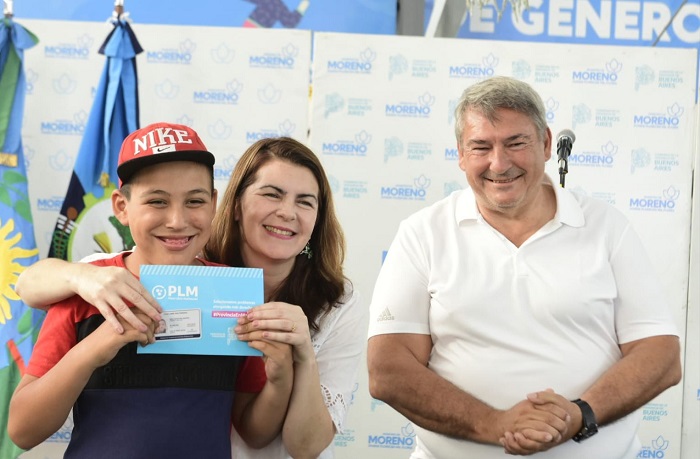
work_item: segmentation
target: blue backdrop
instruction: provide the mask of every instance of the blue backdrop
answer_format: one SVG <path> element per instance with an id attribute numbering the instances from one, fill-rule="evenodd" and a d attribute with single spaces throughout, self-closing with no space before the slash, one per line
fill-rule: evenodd
<path id="1" fill-rule="evenodd" d="M 396 29 L 396 12 L 397 2 L 393 0 L 307 0 L 234 0 L 223 2 L 219 0 L 199 0 L 195 2 L 179 0 L 162 0 L 134 1 L 124 0 L 125 11 L 129 12 L 135 23 L 227 26 L 242 26 L 253 14 L 270 20 L 275 28 L 284 27 L 283 23 L 293 24 L 295 28 L 318 31 L 384 34 L 394 34 Z M 90 21 L 104 21 L 111 16 L 114 0 L 22 0 L 14 2 L 14 15 L 19 18 Z M 303 14 L 295 15 L 295 11 L 302 9 L 306 5 Z"/>

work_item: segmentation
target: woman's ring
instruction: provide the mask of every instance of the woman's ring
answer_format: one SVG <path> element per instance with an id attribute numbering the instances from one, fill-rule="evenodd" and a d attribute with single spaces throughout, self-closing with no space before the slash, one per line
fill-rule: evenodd
<path id="1" fill-rule="evenodd" d="M 293 322 L 292 325 L 291 332 L 295 332 L 297 325 L 296 327 L 296 322 Z"/>

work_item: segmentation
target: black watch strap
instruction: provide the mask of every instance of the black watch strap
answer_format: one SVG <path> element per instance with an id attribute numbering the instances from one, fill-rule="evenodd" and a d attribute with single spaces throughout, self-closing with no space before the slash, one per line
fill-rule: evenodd
<path id="1" fill-rule="evenodd" d="M 582 429 L 573 436 L 573 440 L 576 442 L 580 442 L 594 435 L 598 432 L 598 427 L 594 412 L 588 403 L 580 399 L 572 400 L 572 402 L 579 406 L 582 414 Z"/>

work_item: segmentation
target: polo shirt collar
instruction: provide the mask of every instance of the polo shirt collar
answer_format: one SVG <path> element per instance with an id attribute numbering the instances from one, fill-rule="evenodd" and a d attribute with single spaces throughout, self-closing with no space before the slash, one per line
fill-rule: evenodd
<path id="1" fill-rule="evenodd" d="M 583 211 L 579 203 L 570 191 L 558 186 L 553 185 L 553 181 L 549 175 L 545 173 L 545 183 L 553 187 L 557 205 L 557 211 L 553 220 L 563 224 L 574 227 L 580 227 L 584 225 L 585 221 Z M 456 200 L 455 216 L 457 224 L 466 220 L 479 220 L 481 217 L 476 202 L 475 195 L 471 189 L 466 189 L 458 193 Z"/>

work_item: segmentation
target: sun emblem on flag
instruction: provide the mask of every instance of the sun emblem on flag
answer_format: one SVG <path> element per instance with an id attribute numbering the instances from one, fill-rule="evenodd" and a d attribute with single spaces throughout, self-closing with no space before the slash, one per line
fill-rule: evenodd
<path id="1" fill-rule="evenodd" d="M 22 240 L 22 233 L 17 233 L 10 236 L 14 229 L 14 220 L 10 219 L 3 224 L 0 220 L 0 324 L 5 324 L 8 320 L 12 319 L 12 315 L 9 300 L 20 300 L 19 296 L 14 291 L 13 286 L 15 285 L 20 273 L 26 268 L 18 263 L 19 259 L 35 257 L 38 253 L 38 249 L 26 249 L 15 246 Z"/>

